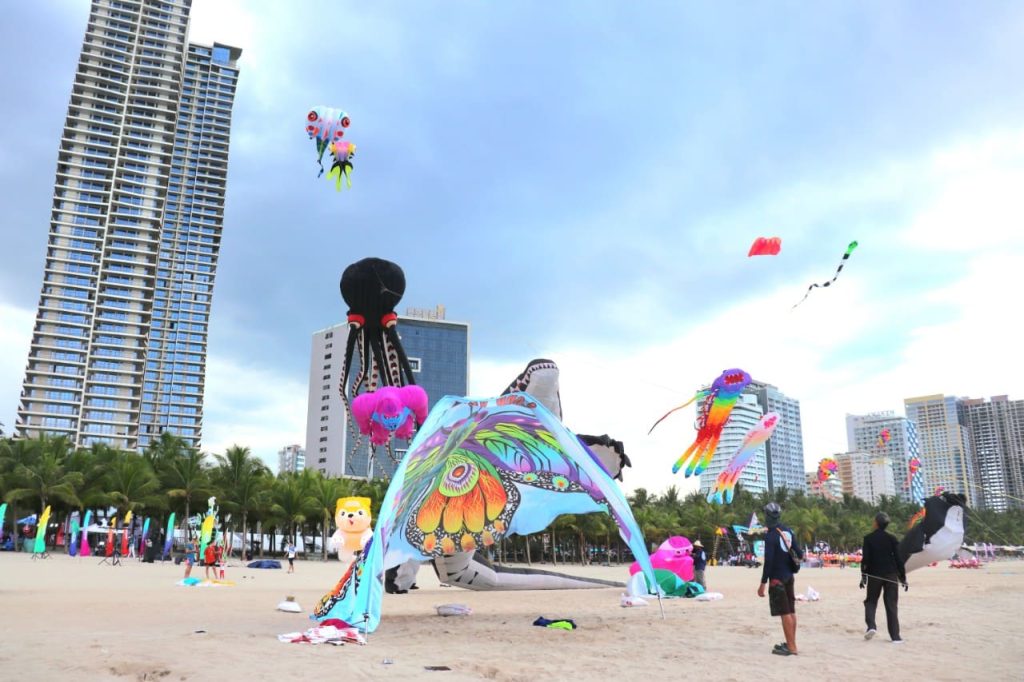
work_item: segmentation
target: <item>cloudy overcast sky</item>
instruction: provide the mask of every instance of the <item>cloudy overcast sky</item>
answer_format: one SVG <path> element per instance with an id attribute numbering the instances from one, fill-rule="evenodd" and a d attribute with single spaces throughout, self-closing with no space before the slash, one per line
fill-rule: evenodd
<path id="1" fill-rule="evenodd" d="M 741 367 L 801 401 L 807 465 L 846 448 L 844 414 L 889 409 L 901 410 L 904 397 L 935 393 L 1024 397 L 1020 274 L 1024 258 L 1024 6 L 1017 2 L 693 3 L 663 2 L 333 2 L 299 5 L 264 0 L 194 0 L 191 40 L 235 44 L 243 49 L 233 126 L 227 207 L 211 328 L 204 433 L 207 450 L 243 443 L 270 461 L 282 445 L 304 441 L 310 334 L 345 315 L 336 282 L 346 264 L 371 255 L 402 264 L 409 282 L 403 306 L 446 305 L 449 318 L 472 323 L 471 390 L 482 397 L 500 391 L 531 357 L 548 356 L 560 363 L 566 424 L 574 430 L 622 438 L 634 463 L 625 486 L 695 485 L 668 472 L 693 435 L 690 415 L 645 434 L 652 420 L 728 367 Z M 0 115 L 0 421 L 12 428 L 40 289 L 57 148 L 90 3 L 84 0 L 11 3 L 0 26 Z M 340 193 L 321 178 L 303 128 L 305 112 L 318 103 L 347 109 L 353 120 L 348 137 L 358 146 L 352 190 Z M 791 312 L 809 283 L 828 279 L 852 239 L 860 243 L 835 287 L 815 290 L 805 304 Z M 751 240 L 761 235 L 784 239 L 779 257 L 746 258 Z"/>

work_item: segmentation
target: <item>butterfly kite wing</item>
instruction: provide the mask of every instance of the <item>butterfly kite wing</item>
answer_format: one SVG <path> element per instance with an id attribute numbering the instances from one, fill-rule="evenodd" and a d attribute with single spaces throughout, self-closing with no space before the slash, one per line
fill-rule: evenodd
<path id="1" fill-rule="evenodd" d="M 545 407 L 536 404 L 529 395 L 520 393 L 482 401 L 447 396 L 434 407 L 397 470 L 383 502 L 374 535 L 360 559 L 314 611 L 314 619 L 334 617 L 374 630 L 379 623 L 384 569 L 411 559 L 420 560 L 486 543 L 486 531 L 495 539 L 501 534 L 535 532 L 567 509 L 581 512 L 608 511 L 619 523 L 620 533 L 652 581 L 654 576 L 642 534 L 619 487 L 610 479 L 597 460 Z"/>

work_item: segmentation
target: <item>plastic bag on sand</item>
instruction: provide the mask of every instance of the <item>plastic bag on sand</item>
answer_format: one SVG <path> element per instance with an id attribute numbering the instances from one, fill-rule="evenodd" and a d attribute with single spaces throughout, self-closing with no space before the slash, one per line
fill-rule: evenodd
<path id="1" fill-rule="evenodd" d="M 795 596 L 798 601 L 818 601 L 820 598 L 820 594 L 811 587 L 809 586 L 806 594 L 801 594 Z"/>
<path id="2" fill-rule="evenodd" d="M 705 592 L 693 598 L 695 601 L 699 601 L 703 602 L 710 601 L 715 601 L 723 599 L 724 595 L 721 593 L 715 592 Z"/>
<path id="3" fill-rule="evenodd" d="M 297 613 L 301 613 L 302 611 L 301 607 L 295 602 L 294 597 L 290 596 L 277 605 L 277 610 L 286 612 Z"/>
<path id="4" fill-rule="evenodd" d="M 648 602 L 644 599 L 640 597 L 623 594 L 621 597 L 620 604 L 623 607 L 638 607 L 647 606 Z"/>
<path id="5" fill-rule="evenodd" d="M 466 616 L 471 614 L 472 610 L 468 605 L 451 603 L 434 606 L 439 616 Z"/>

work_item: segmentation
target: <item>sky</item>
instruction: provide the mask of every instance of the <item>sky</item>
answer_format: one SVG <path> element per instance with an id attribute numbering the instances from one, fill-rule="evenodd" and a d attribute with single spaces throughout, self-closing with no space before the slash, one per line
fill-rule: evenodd
<path id="1" fill-rule="evenodd" d="M 272 0 L 193 0 L 191 40 L 241 46 L 224 229 L 211 319 L 203 447 L 212 453 L 242 443 L 276 467 L 276 450 L 304 440 L 311 334 L 344 318 L 337 282 L 345 265 L 371 255 L 398 262 L 407 274 L 404 308 L 446 306 L 449 319 L 471 322 L 471 394 L 496 394 L 534 357 L 550 357 L 560 365 L 565 424 L 575 432 L 609 434 L 623 441 L 633 463 L 624 487 L 696 489 L 696 481 L 670 474 L 670 466 L 693 438 L 692 415 L 678 416 L 647 436 L 650 423 L 729 367 L 740 367 L 801 401 L 806 465 L 846 448 L 845 414 L 902 408 L 904 398 L 932 394 L 1024 397 L 1020 271 L 1024 263 L 1024 7 L 1016 2 L 627 3 L 592 1 L 320 3 L 321 18 Z M 10 5 L 0 29 L 0 118 L 0 422 L 12 429 L 40 290 L 57 149 L 89 7 L 86 0 L 48 0 Z M 306 111 L 317 104 L 344 108 L 353 120 L 347 136 L 358 147 L 351 190 L 337 193 L 318 171 L 304 128 Z M 860 243 L 834 287 L 816 290 L 794 311 L 809 284 L 830 279 L 848 242 Z M 758 235 L 783 238 L 780 256 L 747 258 L 747 248 Z"/>

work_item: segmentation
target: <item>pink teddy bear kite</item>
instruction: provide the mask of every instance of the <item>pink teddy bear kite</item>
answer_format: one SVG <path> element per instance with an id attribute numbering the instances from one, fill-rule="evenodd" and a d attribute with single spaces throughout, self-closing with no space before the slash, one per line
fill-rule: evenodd
<path id="1" fill-rule="evenodd" d="M 420 386 L 410 385 L 399 388 L 393 387 L 384 387 L 372 392 L 359 395 L 352 401 L 351 411 L 361 433 L 370 436 L 371 444 L 382 445 L 388 443 L 392 433 L 398 438 L 407 440 L 411 437 L 416 424 L 421 424 L 425 421 L 428 411 L 428 398 L 426 393 Z"/>
<path id="2" fill-rule="evenodd" d="M 662 543 L 657 551 L 650 555 L 652 565 L 654 569 L 668 570 L 683 580 L 688 582 L 693 581 L 694 575 L 692 552 L 692 543 L 684 536 L 672 536 Z M 635 562 L 630 567 L 630 574 L 632 575 L 640 571 L 639 563 Z"/>

